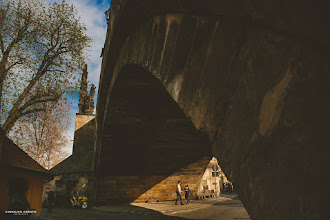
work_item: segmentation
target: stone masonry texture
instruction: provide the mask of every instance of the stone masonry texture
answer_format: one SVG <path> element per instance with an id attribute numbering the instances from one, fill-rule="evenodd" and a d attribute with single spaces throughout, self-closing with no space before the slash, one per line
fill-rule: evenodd
<path id="1" fill-rule="evenodd" d="M 216 157 L 227 176 L 235 185 L 235 189 L 252 219 L 327 219 L 330 215 L 328 205 L 330 179 L 328 174 L 330 166 L 329 154 L 330 132 L 330 65 L 329 60 L 330 32 L 328 27 L 330 16 L 327 10 L 329 3 L 325 1 L 312 2 L 307 0 L 297 1 L 273 0 L 269 1 L 253 0 L 233 1 L 161 0 L 113 0 L 104 51 L 100 80 L 96 119 L 96 168 L 103 164 L 101 156 L 106 146 L 102 143 L 111 124 L 108 120 L 111 114 L 111 104 L 117 81 L 127 68 L 131 68 L 130 72 L 140 72 L 141 67 L 159 81 L 184 113 L 191 121 L 198 132 L 206 135 L 212 146 L 212 155 Z M 102 168 L 99 173 L 102 178 Z M 204 144 L 207 152 L 208 145 Z"/>

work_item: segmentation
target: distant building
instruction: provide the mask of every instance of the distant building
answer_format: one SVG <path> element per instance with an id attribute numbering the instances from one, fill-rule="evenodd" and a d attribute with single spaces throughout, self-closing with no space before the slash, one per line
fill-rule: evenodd
<path id="1" fill-rule="evenodd" d="M 213 157 L 206 169 L 204 173 L 198 189 L 198 197 L 208 197 L 219 196 L 220 191 L 222 192 L 226 191 L 225 186 L 229 184 L 232 186 L 232 184 L 227 178 L 218 163 L 217 159 Z"/>
<path id="2" fill-rule="evenodd" d="M 5 133 L 0 130 L 0 172 L 1 176 L 0 181 L 0 209 L 1 213 L 4 213 L 8 206 L 10 199 L 8 195 L 7 186 L 8 182 L 16 178 L 22 178 L 26 180 L 29 186 L 26 197 L 29 203 L 31 208 L 37 211 L 38 215 L 40 215 L 41 210 L 43 187 L 45 179 L 50 177 L 50 173 L 46 170 L 34 160 L 26 153 L 20 148 L 16 145 L 10 139 L 6 137 Z"/>

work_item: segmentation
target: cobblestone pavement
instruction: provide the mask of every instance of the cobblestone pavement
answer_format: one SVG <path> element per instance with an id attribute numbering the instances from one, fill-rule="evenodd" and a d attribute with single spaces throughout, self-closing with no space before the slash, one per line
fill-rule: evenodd
<path id="1" fill-rule="evenodd" d="M 133 211 L 113 212 L 107 212 L 91 210 L 72 209 L 66 208 L 54 208 L 52 213 L 47 213 L 47 209 L 42 209 L 41 216 L 41 220 L 99 220 L 106 220 L 110 219 L 115 220 L 169 220 L 184 220 L 185 218 L 176 217 L 172 216 L 167 216 L 162 214 L 158 212 L 153 212 L 149 210 L 142 209 Z"/>
<path id="2" fill-rule="evenodd" d="M 160 202 L 148 203 L 132 203 L 131 205 L 156 211 L 168 215 L 174 215 L 180 213 L 184 213 L 206 208 L 213 205 L 215 203 L 219 203 L 231 200 L 232 199 L 237 197 L 236 193 L 230 195 L 226 195 L 226 197 L 211 198 L 203 200 L 192 200 L 190 201 L 192 202 L 187 205 L 185 200 L 183 200 L 184 205 L 183 206 L 179 205 L 175 205 L 173 201 Z"/>
<path id="3" fill-rule="evenodd" d="M 149 203 L 133 203 L 130 205 L 117 205 L 93 207 L 87 210 L 64 208 L 55 208 L 52 213 L 48 214 L 46 209 L 42 209 L 41 218 L 45 220 L 64 219 L 62 220 L 91 219 L 95 219 L 99 220 L 108 219 L 116 219 L 120 220 L 125 219 L 138 219 L 155 220 L 188 219 L 214 219 L 227 220 L 250 219 L 244 207 L 235 194 L 230 195 L 225 195 L 218 198 L 211 198 L 203 200 L 192 200 L 190 204 L 181 206 L 182 205 L 174 205 L 173 201 Z"/>
<path id="4" fill-rule="evenodd" d="M 234 199 L 223 202 L 217 202 L 205 208 L 185 213 L 178 213 L 174 214 L 174 216 L 179 217 L 183 217 L 189 219 L 200 219 L 233 220 L 250 220 L 250 218 L 243 205 L 239 199 L 238 198 L 234 198 Z"/>

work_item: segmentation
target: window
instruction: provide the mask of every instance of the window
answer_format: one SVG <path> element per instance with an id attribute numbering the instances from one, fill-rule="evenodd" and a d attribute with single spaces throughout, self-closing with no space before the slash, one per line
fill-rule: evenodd
<path id="1" fill-rule="evenodd" d="M 213 168 L 212 171 L 212 177 L 219 177 L 220 175 L 219 165 L 218 167 L 215 163 L 212 168 Z"/>

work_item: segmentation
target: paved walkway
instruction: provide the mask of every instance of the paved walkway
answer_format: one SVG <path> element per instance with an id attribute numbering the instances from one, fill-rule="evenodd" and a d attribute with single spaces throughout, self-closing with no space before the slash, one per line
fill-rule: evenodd
<path id="1" fill-rule="evenodd" d="M 185 204 L 186 200 L 183 200 L 184 205 L 175 205 L 174 201 L 159 202 L 145 203 L 132 203 L 129 205 L 120 205 L 104 206 L 92 207 L 91 210 L 98 211 L 114 213 L 123 213 L 140 214 L 144 213 L 148 214 L 153 213 L 161 213 L 165 215 L 170 215 L 172 216 L 177 214 L 190 212 L 199 210 L 204 209 L 217 203 L 229 201 L 238 196 L 235 194 L 229 194 L 216 198 L 210 198 L 202 200 L 191 200 L 190 204 Z"/>
<path id="2" fill-rule="evenodd" d="M 123 220 L 167 220 L 204 219 L 217 220 L 250 219 L 243 205 L 235 194 L 231 194 L 229 195 L 224 195 L 218 198 L 211 198 L 203 200 L 192 200 L 190 204 L 186 205 L 174 205 L 174 201 L 147 203 L 135 203 L 124 205 L 101 206 L 97 207 L 89 207 L 91 208 L 86 210 L 78 209 L 73 209 L 70 207 L 58 207 L 54 208 L 53 213 L 47 213 L 47 209 L 43 208 L 41 214 L 41 220 L 82 220 L 80 219 L 88 220 L 106 220 L 110 219 Z"/>

